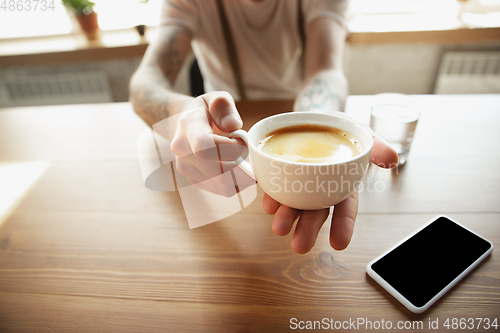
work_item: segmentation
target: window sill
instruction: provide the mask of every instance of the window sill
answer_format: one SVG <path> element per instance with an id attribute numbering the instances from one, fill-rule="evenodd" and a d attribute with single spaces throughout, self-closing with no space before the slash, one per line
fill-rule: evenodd
<path id="1" fill-rule="evenodd" d="M 401 31 L 367 32 L 353 32 L 347 37 L 347 42 L 351 44 L 372 44 L 395 43 L 468 43 L 475 42 L 500 41 L 500 26 L 493 28 L 462 28 L 442 30 Z"/>
<path id="2" fill-rule="evenodd" d="M 99 40 L 93 41 L 88 41 L 83 33 L 78 33 L 62 35 L 27 38 L 9 39 L 0 40 L 0 67 L 13 67 L 88 61 L 135 57 L 142 57 L 150 41 L 154 38 L 155 27 L 147 27 L 145 36 L 142 38 L 134 28 L 111 31 L 101 31 Z"/>
<path id="3" fill-rule="evenodd" d="M 155 27 L 148 27 L 144 37 L 140 37 L 135 29 L 128 29 L 112 31 L 102 31 L 100 40 L 91 42 L 87 41 L 83 34 L 70 34 L 66 35 L 15 39 L 5 39 L 0 41 L 0 67 L 15 67 L 54 64 L 74 62 L 92 61 L 121 58 L 142 57 L 149 43 L 154 37 Z M 412 31 L 362 32 L 351 32 L 347 39 L 348 43 L 354 45 L 393 43 L 462 43 L 496 41 L 500 41 L 500 27 L 493 28 L 465 28 L 442 30 Z"/>

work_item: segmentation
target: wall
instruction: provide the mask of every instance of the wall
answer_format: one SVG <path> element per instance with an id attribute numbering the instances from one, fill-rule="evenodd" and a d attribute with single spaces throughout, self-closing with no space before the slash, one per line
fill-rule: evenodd
<path id="1" fill-rule="evenodd" d="M 500 51 L 500 41 L 492 42 L 456 44 L 420 43 L 376 44 L 347 44 L 344 58 L 346 75 L 349 82 L 350 95 L 366 95 L 384 92 L 398 92 L 412 94 L 428 94 L 433 92 L 436 79 L 442 55 L 447 51 L 454 51 L 463 50 L 470 51 L 493 50 Z M 140 58 L 129 58 L 101 61 L 47 66 L 16 68 L 0 68 L 0 81 L 10 75 L 38 74 L 94 71 L 99 70 L 105 72 L 108 78 L 114 102 L 128 101 L 128 85 L 130 78 L 140 62 Z M 189 68 L 187 63 L 184 67 L 176 85 L 177 91 L 189 94 Z"/>
<path id="2" fill-rule="evenodd" d="M 499 42 L 455 44 L 420 43 L 402 44 L 386 44 L 358 45 L 347 44 L 344 60 L 345 72 L 349 82 L 350 94 L 357 95 L 366 95 L 384 92 L 398 92 L 410 94 L 428 94 L 433 93 L 436 79 L 442 56 L 446 51 L 500 51 L 500 41 Z"/>

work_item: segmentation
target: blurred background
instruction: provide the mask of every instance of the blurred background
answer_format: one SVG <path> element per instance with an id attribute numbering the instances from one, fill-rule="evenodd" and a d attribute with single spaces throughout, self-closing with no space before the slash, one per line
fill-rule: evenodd
<path id="1" fill-rule="evenodd" d="M 93 9 L 97 14 L 98 31 L 84 32 L 85 24 L 76 19 L 78 14 L 59 0 L 36 1 L 22 0 L 0 0 L 0 107 L 82 103 L 121 102 L 128 100 L 128 81 L 139 64 L 149 42 L 154 36 L 162 0 L 95 0 Z M 349 34 L 343 63 L 351 95 L 369 95 L 384 92 L 397 92 L 409 94 L 429 94 L 500 93 L 500 0 L 351 0 L 348 18 Z M 176 91 L 194 95 L 199 94 L 200 84 L 192 55 L 186 63 L 176 83 Z"/>

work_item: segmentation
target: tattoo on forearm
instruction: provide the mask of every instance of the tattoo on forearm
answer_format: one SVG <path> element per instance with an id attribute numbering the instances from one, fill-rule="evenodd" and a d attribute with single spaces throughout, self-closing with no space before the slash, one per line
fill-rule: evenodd
<path id="1" fill-rule="evenodd" d="M 187 96 L 180 95 L 173 92 L 172 87 L 182 66 L 185 56 L 188 53 L 190 45 L 190 37 L 189 33 L 182 29 L 172 32 L 171 30 L 159 31 L 160 42 L 151 45 L 152 49 L 148 50 L 149 54 L 146 55 L 143 63 L 133 78 L 130 87 L 131 102 L 136 113 L 150 126 L 176 112 L 182 105 L 182 100 L 186 101 Z"/>
<path id="2" fill-rule="evenodd" d="M 189 48 L 189 41 L 190 37 L 189 34 L 184 31 L 180 31 L 175 34 L 167 34 L 164 46 L 160 47 L 154 54 L 153 60 L 158 67 L 162 69 L 163 73 L 172 86 L 174 84 L 177 76 L 182 66 L 186 54 Z"/>
<path id="3" fill-rule="evenodd" d="M 325 111 L 339 111 L 341 108 L 341 100 L 339 96 L 333 92 L 328 82 L 323 79 L 318 77 L 298 96 L 296 104 L 296 111 L 305 111 L 317 109 Z"/>

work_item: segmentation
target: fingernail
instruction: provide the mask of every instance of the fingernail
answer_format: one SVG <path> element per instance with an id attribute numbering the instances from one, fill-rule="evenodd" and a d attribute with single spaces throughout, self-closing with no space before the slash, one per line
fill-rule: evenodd
<path id="1" fill-rule="evenodd" d="M 231 130 L 234 129 L 240 128 L 242 125 L 242 121 L 240 117 L 236 114 L 232 113 L 223 117 L 221 120 L 221 126 L 225 129 Z"/>

